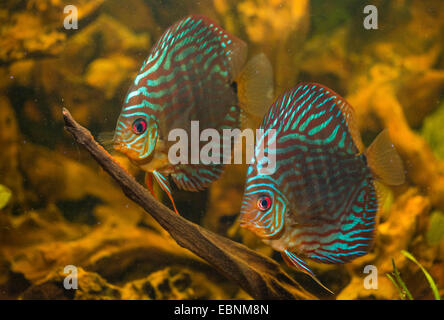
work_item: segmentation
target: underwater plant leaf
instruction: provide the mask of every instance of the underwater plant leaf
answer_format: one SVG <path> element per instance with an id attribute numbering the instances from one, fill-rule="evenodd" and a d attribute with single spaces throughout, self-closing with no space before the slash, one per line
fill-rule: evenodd
<path id="1" fill-rule="evenodd" d="M 444 159 L 444 132 L 442 129 L 442 125 L 444 118 L 444 102 L 442 102 L 435 112 L 427 116 L 424 120 L 423 126 L 421 130 L 421 134 L 427 142 L 433 151 L 437 158 Z"/>
<path id="2" fill-rule="evenodd" d="M 427 242 L 431 245 L 436 245 L 440 243 L 442 238 L 444 237 L 444 213 L 440 211 L 437 210 L 431 213 L 429 225 L 426 236 L 427 240 Z"/>
<path id="3" fill-rule="evenodd" d="M 436 300 L 441 300 L 438 289 L 436 285 L 436 284 L 431 276 L 425 268 L 408 252 L 404 250 L 401 251 L 404 256 L 415 263 L 422 271 L 426 277 L 433 292 Z"/>
<path id="4" fill-rule="evenodd" d="M 413 300 L 413 298 L 410 292 L 402 279 L 398 270 L 395 264 L 394 259 L 392 259 L 393 271 L 394 269 L 393 274 L 395 278 L 398 285 L 395 286 L 400 289 L 400 291 L 399 289 L 401 299 L 404 300 L 405 300 L 407 296 L 410 299 L 408 300 Z"/>
<path id="5" fill-rule="evenodd" d="M 401 300 L 405 300 L 405 295 L 403 293 L 401 289 L 395 280 L 391 275 L 387 273 L 386 275 L 391 281 L 394 285 L 398 291 L 399 295 L 401 299 Z"/>
<path id="6" fill-rule="evenodd" d="M 8 203 L 12 195 L 12 192 L 6 187 L 0 184 L 0 209 L 3 209 Z"/>

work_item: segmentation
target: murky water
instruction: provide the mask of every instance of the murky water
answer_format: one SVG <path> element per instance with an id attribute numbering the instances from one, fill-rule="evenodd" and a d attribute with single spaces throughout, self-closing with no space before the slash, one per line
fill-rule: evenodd
<path id="1" fill-rule="evenodd" d="M 40 0 L 29 1 L 8 0 L 0 6 L 0 298 L 104 299 L 251 299 L 234 280 L 228 280 L 211 266 L 177 244 L 148 214 L 126 197 L 118 186 L 65 130 L 61 110 L 66 107 L 78 122 L 90 130 L 94 136 L 114 130 L 127 93 L 154 44 L 168 27 L 188 14 L 199 14 L 210 18 L 248 45 L 248 59 L 263 52 L 273 66 L 273 100 L 300 82 L 320 83 L 344 97 L 355 109 L 355 121 L 366 147 L 386 127 L 405 167 L 406 182 L 399 186 L 387 188 L 373 247 L 368 254 L 346 264 L 321 264 L 308 262 L 317 277 L 341 299 L 408 299 L 408 293 L 400 294 L 388 274 L 399 284 L 393 269 L 392 258 L 413 299 L 434 299 L 434 294 L 423 272 L 402 250 L 410 252 L 432 277 L 441 295 L 444 287 L 444 139 L 443 123 L 444 115 L 444 4 L 439 1 L 368 1 L 371 6 L 349 0 L 340 1 L 230 0 L 184 1 L 129 0 L 56 1 Z M 250 232 L 239 227 L 239 216 L 247 169 L 245 165 L 227 165 L 223 175 L 202 192 L 181 191 L 172 182 L 172 193 L 179 212 L 187 219 L 276 260 L 288 274 L 316 296 L 327 299 L 333 298 L 307 276 L 288 267 L 279 255 Z M 145 174 L 122 154 L 114 153 L 116 160 L 143 184 Z M 69 273 L 65 266 L 74 266 L 78 281 L 78 290 L 66 289 L 62 284 Z M 154 192 L 162 202 L 171 207 L 170 199 L 155 182 Z"/>

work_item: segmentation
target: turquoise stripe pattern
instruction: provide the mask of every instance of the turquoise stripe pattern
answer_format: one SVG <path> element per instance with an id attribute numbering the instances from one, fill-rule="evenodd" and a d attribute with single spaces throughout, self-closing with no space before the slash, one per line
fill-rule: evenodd
<path id="1" fill-rule="evenodd" d="M 345 263 L 368 252 L 374 238 L 377 211 L 380 206 L 375 185 L 375 178 L 367 164 L 366 156 L 359 151 L 356 143 L 360 137 L 353 136 L 353 110 L 349 104 L 335 92 L 321 85 L 313 83 L 302 83 L 292 89 L 287 91 L 275 101 L 264 117 L 261 127 L 266 132 L 270 129 L 276 130 L 276 172 L 267 176 L 259 174 L 258 166 L 262 159 L 254 158 L 248 169 L 241 213 L 241 225 L 257 234 L 276 250 L 280 251 L 293 261 L 299 255 L 321 263 Z M 272 205 L 267 211 L 261 210 L 257 207 L 258 198 L 264 195 L 272 199 Z"/>
<path id="2" fill-rule="evenodd" d="M 237 96 L 233 86 L 238 58 L 246 49 L 245 43 L 228 33 L 207 17 L 192 15 L 178 21 L 166 30 L 152 48 L 148 57 L 143 63 L 126 96 L 115 132 L 114 141 L 116 148 L 124 153 L 137 164 L 146 164 L 153 156 L 153 152 L 162 152 L 156 148 L 159 139 L 167 143 L 167 148 L 172 144 L 167 142 L 169 131 L 178 128 L 185 130 L 190 136 L 191 121 L 199 121 L 200 130 L 213 128 L 221 132 L 225 128 L 237 128 L 239 121 L 239 112 Z M 221 166 L 209 165 L 205 169 L 201 166 L 164 164 L 164 167 L 154 168 L 160 172 L 171 174 L 180 188 L 196 191 L 207 187 L 209 183 L 215 180 L 222 170 Z M 148 125 L 147 131 L 142 134 L 133 132 L 133 123 L 138 119 L 144 119 Z"/>

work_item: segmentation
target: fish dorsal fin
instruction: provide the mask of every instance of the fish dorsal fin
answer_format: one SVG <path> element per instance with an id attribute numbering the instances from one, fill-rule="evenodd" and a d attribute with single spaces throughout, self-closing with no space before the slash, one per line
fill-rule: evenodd
<path id="1" fill-rule="evenodd" d="M 248 47 L 246 43 L 240 39 L 233 35 L 228 32 L 219 26 L 216 22 L 209 18 L 204 16 L 198 15 L 194 15 L 190 17 L 195 20 L 200 20 L 204 22 L 212 31 L 215 36 L 219 37 L 221 45 L 224 48 L 229 61 L 231 73 L 231 80 L 233 81 L 239 74 L 243 68 L 245 64 L 247 59 Z"/>
<path id="2" fill-rule="evenodd" d="M 251 115 L 258 118 L 262 118 L 272 103 L 273 101 L 273 69 L 268 59 L 265 54 L 261 53 L 252 58 L 246 65 L 236 80 L 237 84 L 237 90 L 239 101 L 240 108 L 246 113 L 246 116 Z"/>
<path id="3" fill-rule="evenodd" d="M 364 144 L 363 146 L 361 135 L 356 123 L 356 119 L 354 110 L 350 104 L 345 100 L 345 99 L 341 98 L 339 99 L 343 101 L 340 105 L 341 111 L 347 123 L 348 129 L 357 148 L 361 153 L 364 151 Z"/>
<path id="4" fill-rule="evenodd" d="M 281 254 L 284 260 L 290 267 L 294 267 L 298 270 L 308 275 L 323 288 L 330 293 L 334 295 L 334 293 L 324 285 L 321 282 L 309 268 L 307 264 L 302 260 L 300 259 L 294 254 L 286 249 Z"/>
<path id="5" fill-rule="evenodd" d="M 402 162 L 393 144 L 390 139 L 387 128 L 379 134 L 365 152 L 369 167 L 379 180 L 388 185 L 398 185 L 403 184 L 405 180 L 405 176 Z"/>
<path id="6" fill-rule="evenodd" d="M 223 165 L 211 165 L 198 164 L 194 165 L 185 165 L 179 166 L 175 168 L 173 173 L 171 173 L 171 177 L 179 189 L 190 191 L 198 191 L 206 189 L 209 185 L 219 177 L 223 170 Z"/>
<path id="7" fill-rule="evenodd" d="M 214 49 L 222 49 L 228 59 L 228 61 L 230 72 L 230 77 L 233 82 L 244 66 L 247 59 L 248 46 L 245 42 L 225 30 L 216 22 L 210 18 L 202 15 L 190 15 L 178 21 L 166 31 L 153 48 L 153 52 L 162 48 L 165 47 L 165 44 L 170 44 L 179 39 L 178 35 L 184 34 L 201 33 L 202 29 L 210 32 L 212 41 L 219 42 L 220 47 Z M 171 36 L 175 33 L 176 37 Z M 211 54 L 215 53 L 213 49 Z"/>
<path id="8" fill-rule="evenodd" d="M 234 81 L 238 76 L 245 65 L 247 58 L 247 44 L 241 40 L 236 37 L 232 35 L 227 34 L 229 39 L 221 43 L 226 43 L 230 41 L 230 43 L 226 45 L 228 58 L 230 63 L 231 69 L 231 80 Z"/>
<path id="9" fill-rule="evenodd" d="M 355 112 L 352 106 L 341 96 L 334 91 L 327 87 L 317 83 L 308 83 L 308 85 L 313 85 L 317 87 L 323 88 L 329 92 L 327 95 L 334 98 L 339 107 L 344 118 L 347 124 L 348 130 L 352 138 L 355 145 L 361 154 L 364 150 L 364 147 L 360 133 L 356 123 L 356 119 Z"/>

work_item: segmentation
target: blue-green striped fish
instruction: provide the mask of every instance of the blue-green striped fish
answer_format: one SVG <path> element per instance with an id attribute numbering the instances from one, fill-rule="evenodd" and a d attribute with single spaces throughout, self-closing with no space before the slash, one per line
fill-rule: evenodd
<path id="1" fill-rule="evenodd" d="M 259 170 L 262 160 L 255 156 L 248 170 L 246 184 L 241 212 L 241 225 L 255 233 L 276 250 L 280 251 L 285 261 L 290 265 L 311 276 L 320 283 L 301 257 L 305 257 L 317 262 L 334 264 L 347 262 L 368 252 L 373 242 L 378 210 L 381 206 L 380 182 L 390 185 L 398 185 L 404 183 L 404 173 L 401 161 L 385 129 L 365 152 L 354 118 L 352 107 L 336 93 L 322 85 L 310 83 L 302 83 L 285 93 L 275 101 L 264 118 L 261 127 L 265 132 L 265 137 L 271 128 L 275 130 L 276 134 L 268 139 L 275 139 L 275 150 L 265 150 L 265 154 L 269 152 L 276 152 L 276 170 L 270 175 L 261 174 Z"/>
<path id="2" fill-rule="evenodd" d="M 171 165 L 168 160 L 168 151 L 173 142 L 168 141 L 168 135 L 171 130 L 177 128 L 183 129 L 190 135 L 191 121 L 199 121 L 200 131 L 211 127 L 221 133 L 223 129 L 238 128 L 241 113 L 254 113 L 265 108 L 272 97 L 272 72 L 270 64 L 263 54 L 256 56 L 246 64 L 247 48 L 245 43 L 227 32 L 207 17 L 191 15 L 177 22 L 166 30 L 160 38 L 143 64 L 126 97 L 116 128 L 112 144 L 115 149 L 125 154 L 140 168 L 154 175 L 162 189 L 167 192 L 172 202 L 171 191 L 167 178 L 168 174 L 178 187 L 185 190 L 195 191 L 204 189 L 222 173 L 223 164 L 185 164 Z M 147 179 L 148 187 L 152 184 Z"/>

